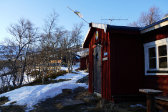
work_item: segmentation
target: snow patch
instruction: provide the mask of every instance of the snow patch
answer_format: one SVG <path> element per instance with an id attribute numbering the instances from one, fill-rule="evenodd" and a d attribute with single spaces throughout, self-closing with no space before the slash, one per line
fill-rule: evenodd
<path id="1" fill-rule="evenodd" d="M 144 108 L 146 107 L 141 104 L 136 104 L 134 105 L 130 105 L 131 108 L 142 107 L 140 108 Z"/>
<path id="2" fill-rule="evenodd" d="M 75 63 L 77 64 L 73 65 L 73 70 L 78 69 L 80 67 L 80 63 Z M 62 70 L 68 71 L 68 67 L 61 67 L 61 71 Z"/>
<path id="3" fill-rule="evenodd" d="M 74 89 L 80 86 L 81 87 L 89 88 L 87 87 L 89 86 L 84 83 L 76 83 L 77 80 L 82 78 L 87 75 L 89 74 L 82 71 L 78 72 L 76 73 L 78 74 L 68 73 L 63 76 L 60 76 L 54 80 L 65 79 L 72 79 L 67 81 L 57 83 L 44 85 L 28 86 L 22 87 L 6 93 L 0 95 L 0 97 L 4 96 L 9 97 L 9 101 L 3 105 L 10 105 L 10 103 L 15 102 L 16 105 L 26 105 L 28 110 L 32 110 L 34 105 L 36 105 L 38 102 L 43 101 L 48 98 L 50 98 L 54 97 L 59 94 L 62 93 L 62 89 Z"/>

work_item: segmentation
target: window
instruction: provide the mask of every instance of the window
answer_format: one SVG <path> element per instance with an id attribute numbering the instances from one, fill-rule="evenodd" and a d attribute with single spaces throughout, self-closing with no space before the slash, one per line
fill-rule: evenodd
<path id="1" fill-rule="evenodd" d="M 168 38 L 164 39 L 158 40 L 157 41 L 151 42 L 144 44 L 144 48 L 145 60 L 145 75 L 168 75 L 168 52 L 167 54 L 168 50 Z"/>
<path id="2" fill-rule="evenodd" d="M 165 45 L 160 46 L 158 47 L 159 57 L 158 55 L 159 61 L 159 68 L 167 68 L 167 46 Z"/>

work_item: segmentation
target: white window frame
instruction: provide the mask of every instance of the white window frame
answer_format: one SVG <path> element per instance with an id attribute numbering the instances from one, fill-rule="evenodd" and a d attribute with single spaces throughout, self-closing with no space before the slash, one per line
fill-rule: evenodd
<path id="1" fill-rule="evenodd" d="M 145 75 L 168 75 L 168 73 L 149 73 L 146 71 L 159 71 L 157 70 L 162 71 L 168 71 L 168 38 L 164 38 L 164 39 L 154 41 L 147 43 L 144 44 L 144 49 L 145 63 Z M 158 47 L 163 45 L 166 45 L 167 47 L 167 68 L 159 68 L 159 60 Z M 156 55 L 156 69 L 150 69 L 149 66 L 149 50 L 148 52 L 149 48 L 153 48 L 151 47 L 155 47 Z"/>

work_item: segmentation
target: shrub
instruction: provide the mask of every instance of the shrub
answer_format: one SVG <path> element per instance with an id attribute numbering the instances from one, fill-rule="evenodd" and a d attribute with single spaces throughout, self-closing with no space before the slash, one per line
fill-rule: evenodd
<path id="1" fill-rule="evenodd" d="M 47 78 L 49 78 L 53 79 L 57 78 L 57 77 L 67 73 L 66 71 L 60 71 L 56 73 L 52 73 L 47 76 Z"/>
<path id="2" fill-rule="evenodd" d="M 56 73 L 48 73 L 47 76 L 44 77 L 44 84 L 54 83 L 57 81 L 53 80 L 49 80 L 49 79 L 53 79 L 57 78 L 57 77 L 67 73 L 66 71 L 60 71 Z M 29 85 L 37 85 L 42 84 L 42 77 L 39 77 L 39 78 L 28 84 Z"/>
<path id="3" fill-rule="evenodd" d="M 8 101 L 8 97 L 3 96 L 1 97 L 0 98 L 0 102 L 3 101 Z"/>
<path id="4" fill-rule="evenodd" d="M 9 101 L 8 97 L 3 96 L 1 97 L 0 98 L 0 105 L 4 104 L 8 101 Z"/>
<path id="5" fill-rule="evenodd" d="M 40 73 L 40 71 L 34 70 L 36 71 L 32 71 L 29 75 L 31 75 L 33 77 L 37 77 Z"/>

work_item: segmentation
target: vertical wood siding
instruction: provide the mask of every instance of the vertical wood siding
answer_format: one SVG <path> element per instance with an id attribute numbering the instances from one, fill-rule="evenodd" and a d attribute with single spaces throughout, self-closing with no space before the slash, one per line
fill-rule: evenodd
<path id="1" fill-rule="evenodd" d="M 84 56 L 86 57 L 81 57 L 80 60 L 80 69 L 83 70 L 87 69 L 88 67 L 89 56 Z"/>
<path id="2" fill-rule="evenodd" d="M 102 97 L 108 100 L 111 100 L 112 96 L 111 98 L 111 82 L 110 67 L 110 42 L 109 35 L 108 31 L 107 33 L 104 33 L 103 29 L 101 32 L 102 37 L 101 35 L 102 39 L 102 59 L 105 58 L 107 58 L 107 60 L 102 60 Z"/>
<path id="3" fill-rule="evenodd" d="M 163 95 L 167 95 L 168 93 L 168 76 L 166 75 L 152 75 L 154 76 L 151 75 L 149 76 L 145 76 L 144 86 L 145 88 L 149 88 L 161 90 L 163 91 Z"/>
<path id="4" fill-rule="evenodd" d="M 94 66 L 94 62 L 93 55 L 93 50 L 94 52 L 93 46 L 95 42 L 95 32 L 91 38 L 91 40 L 89 44 L 89 89 L 88 87 L 89 91 L 89 92 L 93 93 L 93 74 L 94 68 L 93 70 Z"/>
<path id="5" fill-rule="evenodd" d="M 111 100 L 111 85 L 110 68 L 110 45 L 109 34 L 107 34 L 101 29 L 96 29 L 91 39 L 89 46 L 89 92 L 93 93 L 94 92 L 93 87 L 93 79 L 94 81 L 93 72 L 94 67 L 93 63 L 94 64 L 93 54 L 94 48 L 92 47 L 94 47 L 96 42 L 101 42 L 101 47 L 102 45 L 101 52 L 102 53 L 101 56 L 102 56 L 101 59 L 102 66 L 101 67 L 102 70 L 101 75 L 101 93 L 102 97 L 106 99 Z M 95 32 L 98 31 L 99 33 L 99 39 L 97 40 L 95 40 Z M 102 59 L 104 58 L 107 57 L 108 59 L 104 61 Z M 105 56 L 104 57 L 104 53 L 106 54 L 107 52 L 107 56 Z"/>
<path id="6" fill-rule="evenodd" d="M 146 43 L 158 40 L 165 38 L 168 38 L 168 27 L 165 27 L 155 30 L 152 31 L 144 34 L 142 35 L 143 43 Z"/>
<path id="7" fill-rule="evenodd" d="M 141 88 L 142 87 L 144 70 L 143 50 L 143 46 L 140 40 L 139 35 L 118 34 L 114 34 L 112 33 L 110 38 L 111 40 L 111 76 L 112 94 L 115 95 L 124 95 L 135 94 L 139 93 L 139 88 Z"/>
<path id="8" fill-rule="evenodd" d="M 150 88 L 162 90 L 164 95 L 168 94 L 168 75 L 153 75 L 145 76 L 145 75 L 144 73 L 145 78 L 144 76 L 144 85 L 143 83 L 144 88 Z M 168 38 L 168 26 L 164 27 L 163 27 L 159 29 L 151 31 L 151 32 L 146 33 L 142 35 L 143 43 L 146 43 L 158 40 L 165 38 Z"/>
<path id="9" fill-rule="evenodd" d="M 96 42 L 101 41 L 102 64 L 101 69 L 102 69 L 101 78 L 101 93 L 102 97 L 108 100 L 112 100 L 112 96 L 122 94 L 122 95 L 127 94 L 137 94 L 139 89 L 142 85 L 142 79 L 144 71 L 143 62 L 143 46 L 141 42 L 138 34 L 120 34 L 120 32 L 115 34 L 111 34 L 110 32 L 104 32 L 104 30 L 98 29 L 96 29 L 93 34 L 89 45 L 89 92 L 93 93 L 94 91 L 93 86 L 94 74 L 93 76 L 94 66 L 94 62 L 93 55 L 94 47 Z M 95 32 L 98 31 L 99 33 L 99 39 L 95 41 Z M 103 58 L 107 58 L 107 60 L 103 60 Z"/>

